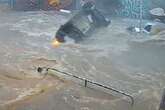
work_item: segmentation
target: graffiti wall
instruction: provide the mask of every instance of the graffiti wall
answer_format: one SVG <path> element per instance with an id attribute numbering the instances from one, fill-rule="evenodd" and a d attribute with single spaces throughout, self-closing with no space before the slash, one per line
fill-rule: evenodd
<path id="1" fill-rule="evenodd" d="M 118 14 L 125 17 L 138 18 L 139 18 L 141 11 L 143 16 L 143 18 L 148 18 L 150 17 L 149 10 L 153 9 L 154 8 L 161 8 L 165 9 L 165 0 L 120 0 L 120 3 L 121 1 L 123 7 L 121 11 L 120 9 Z M 141 10 L 142 8 L 142 11 Z"/>
<path id="2" fill-rule="evenodd" d="M 25 10 L 23 11 L 28 10 L 30 9 L 31 10 L 37 10 L 40 6 L 41 5 L 39 1 L 40 0 L 15 0 L 13 3 L 13 8 L 16 10 Z"/>
<path id="3" fill-rule="evenodd" d="M 144 18 L 148 18 L 150 17 L 149 12 L 151 9 L 159 7 L 165 9 L 165 0 L 9 0 L 12 8 L 16 10 L 37 10 L 41 9 L 44 10 L 50 10 L 69 9 L 80 9 L 81 5 L 84 1 L 94 1 L 99 9 L 104 13 L 111 16 L 118 16 L 135 18 L 139 18 L 141 15 L 142 13 L 143 17 Z M 0 0 L 0 1 L 4 1 L 5 0 Z"/>
<path id="4" fill-rule="evenodd" d="M 57 10 L 63 8 L 75 8 L 72 6 L 74 6 L 73 4 L 75 0 L 10 0 L 11 5 L 12 3 L 11 7 L 16 10 L 26 11 L 31 10 L 41 10 L 39 9 L 44 10 Z"/>

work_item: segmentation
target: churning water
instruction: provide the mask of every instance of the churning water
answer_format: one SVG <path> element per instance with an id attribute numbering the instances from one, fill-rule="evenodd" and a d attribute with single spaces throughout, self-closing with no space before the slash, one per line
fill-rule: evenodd
<path id="1" fill-rule="evenodd" d="M 135 98 L 135 107 L 132 109 L 139 110 L 155 110 L 158 106 L 162 89 L 165 83 L 165 67 L 164 69 L 165 61 L 165 43 L 163 37 L 164 35 L 153 36 L 136 34 L 132 34 L 126 31 L 126 28 L 131 25 L 139 25 L 135 24 L 138 20 L 119 18 L 112 19 L 112 24 L 107 28 L 102 29 L 98 31 L 90 37 L 86 39 L 82 42 L 78 44 L 72 43 L 68 43 L 64 44 L 57 48 L 53 48 L 51 45 L 51 41 L 54 37 L 55 33 L 60 26 L 62 24 L 67 21 L 71 17 L 68 15 L 55 14 L 54 12 L 46 12 L 40 11 L 38 12 L 12 12 L 7 14 L 3 13 L 3 16 L 0 17 L 0 31 L 1 52 L 2 64 L 14 63 L 18 62 L 21 58 L 38 57 L 43 57 L 49 59 L 54 59 L 61 63 L 60 64 L 59 68 L 77 75 L 105 84 L 132 94 Z M 2 52 L 5 51 L 5 54 Z"/>

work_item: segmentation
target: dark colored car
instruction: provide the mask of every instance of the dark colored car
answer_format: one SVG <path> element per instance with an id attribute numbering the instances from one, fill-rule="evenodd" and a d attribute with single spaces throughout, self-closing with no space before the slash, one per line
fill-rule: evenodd
<path id="1" fill-rule="evenodd" d="M 110 24 L 110 20 L 105 17 L 95 6 L 93 3 L 89 2 L 83 5 L 81 10 L 73 17 L 66 23 L 60 27 L 56 34 L 56 40 L 60 42 L 64 42 L 67 40 L 64 38 L 68 37 L 74 39 L 75 42 L 79 42 L 83 40 L 85 38 L 91 35 L 95 30 L 99 28 L 108 26 Z"/>

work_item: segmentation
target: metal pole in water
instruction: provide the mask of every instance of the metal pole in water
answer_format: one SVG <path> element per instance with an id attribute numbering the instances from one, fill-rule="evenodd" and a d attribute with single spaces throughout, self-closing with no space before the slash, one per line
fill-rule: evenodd
<path id="1" fill-rule="evenodd" d="M 143 30 L 142 26 L 143 18 L 143 0 L 140 0 L 140 23 L 139 24 L 140 32 L 141 34 Z"/>
<path id="2" fill-rule="evenodd" d="M 85 81 L 85 87 L 87 87 L 87 85 L 88 81 L 86 79 Z"/>
<path id="3" fill-rule="evenodd" d="M 9 2 L 10 8 L 14 8 L 14 0 L 9 0 Z"/>
<path id="4" fill-rule="evenodd" d="M 76 4 L 75 2 L 76 6 L 76 10 L 79 10 L 80 6 L 80 0 L 75 0 Z"/>
<path id="5" fill-rule="evenodd" d="M 160 104 L 159 110 L 165 110 L 165 90 L 164 88 L 162 98 Z"/>

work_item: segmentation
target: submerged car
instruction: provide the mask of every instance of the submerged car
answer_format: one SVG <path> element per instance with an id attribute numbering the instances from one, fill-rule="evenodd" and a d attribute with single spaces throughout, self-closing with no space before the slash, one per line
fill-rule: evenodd
<path id="1" fill-rule="evenodd" d="M 104 16 L 95 6 L 93 3 L 89 2 L 83 5 L 81 10 L 67 22 L 59 28 L 60 29 L 56 32 L 56 36 L 55 37 L 58 42 L 66 42 L 66 39 L 67 37 L 72 39 L 76 42 L 80 42 L 81 41 L 85 38 L 92 35 L 96 29 L 103 27 L 106 27 L 112 22 Z"/>

